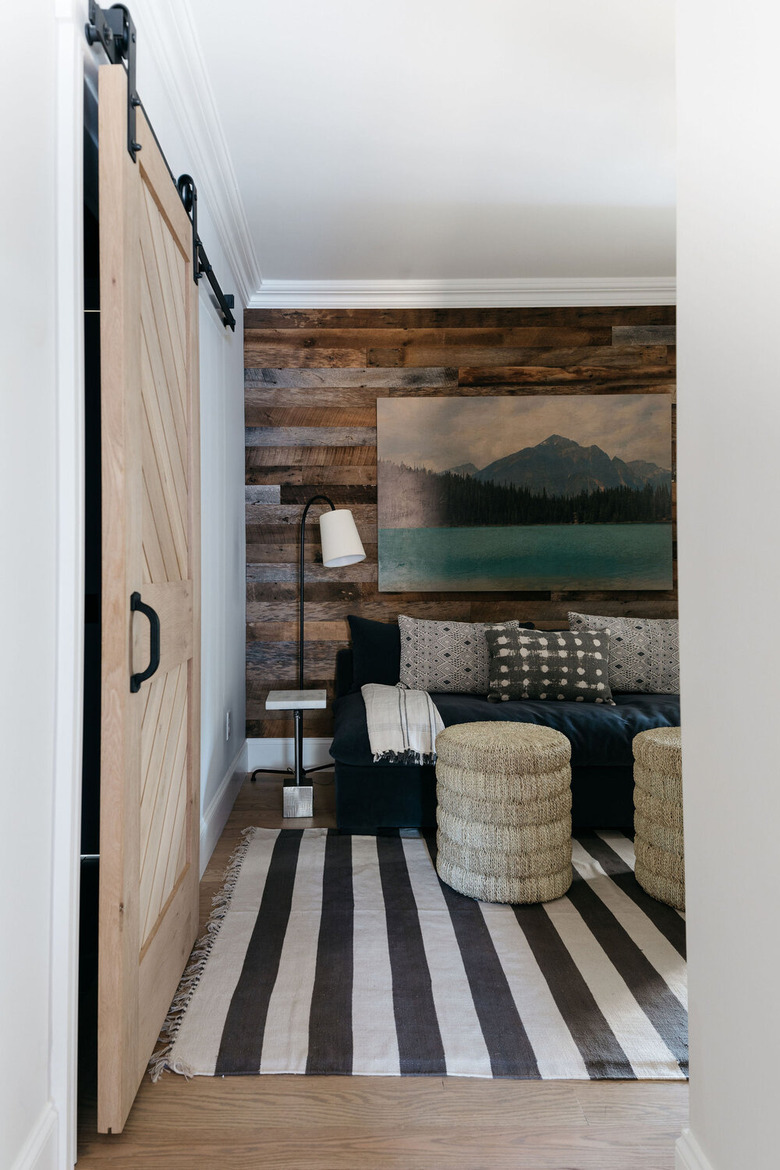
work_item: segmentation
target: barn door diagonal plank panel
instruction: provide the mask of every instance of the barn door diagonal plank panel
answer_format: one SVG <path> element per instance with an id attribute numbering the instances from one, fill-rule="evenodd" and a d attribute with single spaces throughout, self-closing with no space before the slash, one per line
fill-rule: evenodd
<path id="1" fill-rule="evenodd" d="M 192 228 L 148 122 L 138 110 L 136 136 L 142 146 L 134 163 L 126 148 L 127 82 L 122 66 L 104 66 L 99 73 L 99 128 L 101 287 L 101 404 L 103 516 L 101 791 L 98 1030 L 98 1130 L 121 1132 L 195 937 L 198 907 L 200 600 L 197 288 L 192 276 Z M 130 597 L 139 594 L 143 605 L 131 610 Z"/>

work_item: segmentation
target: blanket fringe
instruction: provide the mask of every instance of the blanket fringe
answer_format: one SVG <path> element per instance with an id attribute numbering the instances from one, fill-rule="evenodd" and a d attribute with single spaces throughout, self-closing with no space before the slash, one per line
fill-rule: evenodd
<path id="1" fill-rule="evenodd" d="M 178 1031 L 185 1013 L 201 979 L 207 960 L 212 950 L 231 902 L 246 853 L 257 831 L 254 826 L 243 830 L 241 834 L 242 839 L 230 858 L 223 876 L 223 884 L 212 900 L 212 910 L 203 933 L 194 946 L 158 1039 L 165 1047 L 155 1050 L 149 1062 L 148 1069 L 152 1082 L 157 1082 L 166 1069 L 190 1079 L 194 1074 L 190 1066 L 183 1062 L 170 1059 Z"/>
<path id="2" fill-rule="evenodd" d="M 421 753 L 409 748 L 402 752 L 390 750 L 373 754 L 373 763 L 408 765 L 435 765 L 437 757 L 435 752 L 429 753 Z"/>

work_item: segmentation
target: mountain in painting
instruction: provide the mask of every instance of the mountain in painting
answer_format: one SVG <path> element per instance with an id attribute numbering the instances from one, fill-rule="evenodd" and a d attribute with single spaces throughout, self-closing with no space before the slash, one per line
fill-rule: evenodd
<path id="1" fill-rule="evenodd" d="M 477 474 L 479 470 L 475 464 L 471 462 L 467 462 L 448 469 L 449 474 L 456 475 L 469 475 L 473 476 Z"/>
<path id="2" fill-rule="evenodd" d="M 647 486 L 668 486 L 671 481 L 670 472 L 652 463 L 640 460 L 625 462 L 617 457 L 611 457 L 597 445 L 583 446 L 573 440 L 554 434 L 535 446 L 525 448 L 494 461 L 482 469 L 471 473 L 479 481 L 527 488 L 536 494 L 545 493 L 549 496 L 573 496 L 585 492 L 598 492 L 606 489 L 624 487 L 637 490 Z"/>

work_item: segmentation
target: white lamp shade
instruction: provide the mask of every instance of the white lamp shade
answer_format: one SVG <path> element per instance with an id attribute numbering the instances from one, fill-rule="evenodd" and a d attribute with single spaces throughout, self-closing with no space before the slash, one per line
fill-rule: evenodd
<path id="1" fill-rule="evenodd" d="M 366 555 L 351 512 L 348 508 L 324 511 L 319 518 L 323 564 L 327 567 L 337 567 L 350 565 L 364 560 Z"/>

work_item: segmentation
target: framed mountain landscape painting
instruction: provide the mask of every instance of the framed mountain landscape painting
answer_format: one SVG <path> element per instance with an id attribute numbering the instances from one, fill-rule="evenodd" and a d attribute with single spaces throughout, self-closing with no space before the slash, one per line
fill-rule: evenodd
<path id="1" fill-rule="evenodd" d="M 384 591 L 444 591 L 630 589 L 668 589 L 672 587 L 671 402 L 664 394 L 624 395 L 542 395 L 507 397 L 390 398 L 377 400 L 379 590 Z"/>

